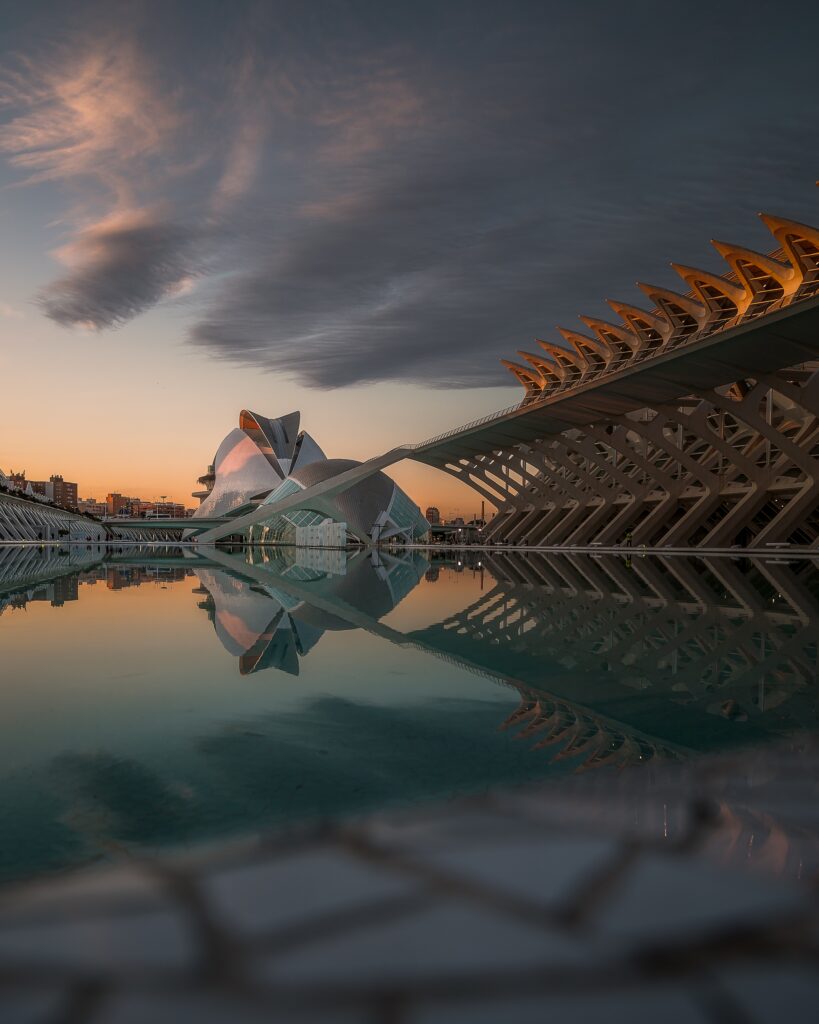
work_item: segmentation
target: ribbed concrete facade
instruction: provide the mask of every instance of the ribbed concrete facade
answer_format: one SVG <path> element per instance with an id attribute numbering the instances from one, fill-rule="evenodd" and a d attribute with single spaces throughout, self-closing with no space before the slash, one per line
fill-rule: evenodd
<path id="1" fill-rule="evenodd" d="M 106 539 L 106 531 L 103 525 L 85 517 L 38 502 L 0 493 L 0 543 L 17 542 L 49 542 L 98 543 Z"/>
<path id="2" fill-rule="evenodd" d="M 623 325 L 583 317 L 590 335 L 562 328 L 563 344 L 540 343 L 541 353 L 520 352 L 526 363 L 503 361 L 527 391 L 521 407 L 429 443 L 423 459 L 466 481 L 499 510 L 486 531 L 486 541 L 540 546 L 631 542 L 654 546 L 819 545 L 819 229 L 768 216 L 762 218 L 780 245 L 771 256 L 722 243 L 713 243 L 730 266 L 726 276 L 674 265 L 690 290 L 684 295 L 648 285 L 639 285 L 656 305 L 651 311 L 611 301 Z"/>
<path id="3" fill-rule="evenodd" d="M 526 452 L 502 451 L 483 458 L 471 469 L 473 487 L 476 477 L 489 488 L 501 481 L 505 492 L 498 514 L 487 530 L 487 540 L 538 545 L 617 543 L 631 535 L 632 543 L 656 546 L 756 546 L 785 542 L 814 546 L 819 538 L 819 363 L 809 363 L 689 397 L 679 404 L 662 404 L 529 444 Z"/>

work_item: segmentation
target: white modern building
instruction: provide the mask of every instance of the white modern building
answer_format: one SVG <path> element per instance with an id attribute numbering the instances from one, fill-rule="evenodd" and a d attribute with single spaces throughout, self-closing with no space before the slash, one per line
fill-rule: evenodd
<path id="1" fill-rule="evenodd" d="M 426 535 L 430 526 L 412 500 L 383 472 L 377 472 L 344 488 L 332 488 L 330 493 L 315 493 L 317 485 L 331 480 L 361 465 L 354 460 L 328 459 L 314 439 L 300 428 L 300 414 L 296 412 L 272 420 L 247 410 L 241 410 L 238 427 L 230 432 L 220 445 L 206 474 L 199 479 L 203 489 L 193 493 L 202 502 L 192 518 L 241 517 L 254 511 L 254 524 L 237 528 L 237 534 L 253 545 L 276 544 L 302 546 L 341 547 L 350 542 L 369 546 L 389 541 L 414 543 Z M 285 512 L 275 508 L 285 498 L 291 498 L 307 491 L 303 505 L 289 501 Z M 270 506 L 270 515 L 263 516 L 264 506 Z"/>

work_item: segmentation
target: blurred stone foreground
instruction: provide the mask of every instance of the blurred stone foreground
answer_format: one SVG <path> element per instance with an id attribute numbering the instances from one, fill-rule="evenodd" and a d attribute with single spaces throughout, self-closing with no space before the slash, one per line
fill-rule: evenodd
<path id="1" fill-rule="evenodd" d="M 330 826 L 319 825 L 200 852 L 70 873 L 48 881 L 9 887 L 0 892 L 0 1023 L 5 1024 L 211 1024 L 215 1022 L 371 1022 L 375 1024 L 528 1024 L 532 1022 L 770 1022 L 815 1020 L 819 1009 L 819 743 L 807 740 L 767 751 L 551 783 Z"/>

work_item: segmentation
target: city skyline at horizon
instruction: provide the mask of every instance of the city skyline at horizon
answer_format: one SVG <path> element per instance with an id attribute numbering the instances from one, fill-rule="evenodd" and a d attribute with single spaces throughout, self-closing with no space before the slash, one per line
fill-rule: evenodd
<path id="1" fill-rule="evenodd" d="M 680 288 L 669 259 L 714 269 L 719 261 L 707 243 L 711 235 L 762 249 L 770 242 L 753 214 L 760 209 L 816 223 L 818 144 L 811 133 L 810 33 L 795 33 L 784 19 L 763 25 L 708 7 L 709 34 L 700 33 L 697 2 L 675 26 L 675 44 L 688 58 L 670 74 L 649 3 L 614 12 L 598 1 L 568 11 L 552 3 L 426 5 L 385 10 L 370 2 L 326 3 L 311 17 L 285 3 L 190 3 L 109 5 L 90 0 L 67 6 L 46 0 L 3 10 L 0 64 L 0 373 L 7 383 L 0 407 L 0 465 L 43 477 L 58 471 L 93 498 L 109 492 L 168 497 L 189 507 L 196 482 L 242 407 L 275 417 L 297 409 L 329 456 L 365 460 L 401 443 L 419 441 L 520 401 L 520 388 L 499 364 L 541 338 L 560 341 L 552 324 L 578 325 L 578 313 L 612 319 L 606 296 L 642 304 L 635 278 Z M 389 472 L 418 505 L 463 510 L 481 501 L 464 484 L 427 466 L 403 462 Z M 727 83 L 741 82 L 746 101 L 739 105 Z"/>

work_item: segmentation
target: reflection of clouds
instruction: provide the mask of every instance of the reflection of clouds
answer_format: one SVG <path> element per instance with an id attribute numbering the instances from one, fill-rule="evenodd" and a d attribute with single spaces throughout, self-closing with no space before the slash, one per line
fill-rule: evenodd
<path id="1" fill-rule="evenodd" d="M 497 735 L 497 701 L 439 699 L 420 704 L 385 706 L 362 704 L 336 697 L 320 697 L 294 710 L 253 719 L 244 730 L 232 728 L 202 739 L 197 747 L 210 767 L 242 792 L 248 801 L 266 805 L 274 819 L 340 814 L 375 806 L 484 788 L 495 783 L 521 781 L 542 775 L 545 769 L 519 745 Z"/>
<path id="2" fill-rule="evenodd" d="M 65 753 L 51 760 L 46 775 L 46 817 L 33 828 L 26 817 L 18 823 L 14 850 L 0 850 L 0 871 L 20 875 L 40 866 L 58 866 L 101 856 L 126 857 L 132 847 L 165 846 L 268 827 L 278 822 L 316 816 L 349 814 L 386 805 L 484 788 L 496 782 L 522 782 L 544 774 L 540 764 L 517 745 L 496 736 L 497 701 L 443 699 L 426 703 L 380 707 L 324 696 L 296 708 L 223 725 L 207 736 L 167 740 L 174 750 L 160 751 L 155 763 L 103 751 Z M 43 835 L 51 837 L 48 850 L 37 847 Z M 170 753 L 181 768 L 167 768 Z"/>
<path id="3" fill-rule="evenodd" d="M 60 818 L 72 831 L 79 834 L 90 847 L 107 852 L 116 852 L 115 842 L 149 843 L 169 841 L 184 834 L 190 822 L 189 812 L 193 801 L 186 793 L 185 783 L 164 780 L 160 773 L 131 758 L 121 757 L 105 752 L 63 754 L 52 762 L 52 777 L 54 785 L 64 807 Z"/>

